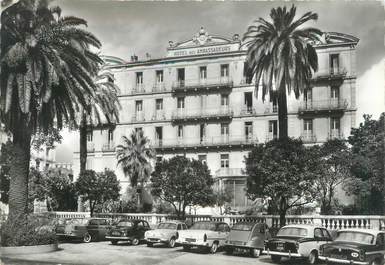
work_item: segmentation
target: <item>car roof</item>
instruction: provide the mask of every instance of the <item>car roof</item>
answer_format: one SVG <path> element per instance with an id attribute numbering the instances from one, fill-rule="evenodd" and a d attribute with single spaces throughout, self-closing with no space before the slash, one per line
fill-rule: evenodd
<path id="1" fill-rule="evenodd" d="M 322 228 L 327 229 L 319 225 L 311 224 L 289 224 L 291 225 L 287 225 L 281 228 L 290 228 L 288 227 L 303 228 L 309 229 L 316 228 Z"/>
<path id="2" fill-rule="evenodd" d="M 197 221 L 193 224 L 198 223 L 210 223 L 219 224 L 226 223 L 224 222 L 216 221 L 206 220 L 204 221 Z"/>
<path id="3" fill-rule="evenodd" d="M 122 222 L 123 221 L 137 223 L 143 221 L 144 222 L 148 222 L 146 220 L 140 219 L 121 219 L 117 222 Z"/>
<path id="4" fill-rule="evenodd" d="M 363 229 L 355 228 L 352 228 L 348 229 L 341 229 L 337 231 L 340 232 L 357 232 L 366 233 L 374 235 L 376 235 L 381 232 L 385 233 L 384 232 L 384 231 L 379 230 L 375 229 Z"/>
<path id="5" fill-rule="evenodd" d="M 185 224 L 185 222 L 177 220 L 171 220 L 167 221 L 164 221 L 158 224 L 164 223 L 168 223 L 179 224 Z"/>

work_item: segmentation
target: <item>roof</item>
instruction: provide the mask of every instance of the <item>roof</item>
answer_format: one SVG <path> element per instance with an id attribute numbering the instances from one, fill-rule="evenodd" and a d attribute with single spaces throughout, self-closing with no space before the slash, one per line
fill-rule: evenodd
<path id="1" fill-rule="evenodd" d="M 351 228 L 349 229 L 341 229 L 337 232 L 348 232 L 346 231 L 353 232 L 358 232 L 371 234 L 376 235 L 380 232 L 385 232 L 380 230 L 374 229 L 363 229 L 355 228 Z"/>

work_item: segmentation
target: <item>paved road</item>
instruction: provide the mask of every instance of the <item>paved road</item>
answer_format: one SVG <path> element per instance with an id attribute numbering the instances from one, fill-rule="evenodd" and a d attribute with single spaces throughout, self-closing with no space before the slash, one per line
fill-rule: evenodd
<path id="1" fill-rule="evenodd" d="M 55 264 L 90 265 L 151 265 L 155 264 L 160 265 L 175 265 L 179 264 L 188 265 L 213 265 L 217 264 L 226 265 L 245 265 L 249 264 L 258 265 L 270 265 L 274 264 L 268 256 L 262 256 L 258 258 L 252 258 L 245 254 L 238 254 L 234 256 L 227 255 L 223 252 L 219 252 L 215 254 L 206 254 L 193 250 L 186 252 L 179 247 L 171 249 L 161 246 L 157 246 L 150 248 L 145 245 L 133 246 L 126 244 L 120 244 L 116 246 L 111 245 L 110 242 L 97 242 L 88 244 L 82 243 L 63 243 L 59 245 L 61 250 L 57 252 L 43 254 L 25 255 L 15 256 L 0 260 L 0 265 L 51 265 Z M 281 264 L 293 265 L 306 264 L 297 260 L 291 261 L 283 261 Z"/>

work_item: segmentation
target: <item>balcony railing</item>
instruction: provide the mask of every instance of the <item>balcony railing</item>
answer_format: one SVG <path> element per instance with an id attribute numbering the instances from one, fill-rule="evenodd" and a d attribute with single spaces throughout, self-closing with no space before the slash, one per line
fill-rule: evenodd
<path id="1" fill-rule="evenodd" d="M 270 114 L 277 113 L 278 111 L 278 106 L 276 105 L 269 105 L 271 106 L 267 106 L 265 109 L 264 113 L 266 114 Z"/>
<path id="2" fill-rule="evenodd" d="M 172 119 L 175 123 L 175 121 L 190 120 L 204 120 L 215 119 L 228 118 L 228 119 L 232 118 L 233 114 L 233 110 L 229 107 L 217 107 L 219 108 L 205 109 L 201 109 L 203 108 L 197 109 L 179 109 L 173 112 L 172 117 Z"/>
<path id="3" fill-rule="evenodd" d="M 344 139 L 344 135 L 343 134 L 340 130 L 336 129 L 334 129 L 330 131 L 328 135 L 328 139 L 342 139 L 340 140 Z"/>
<path id="4" fill-rule="evenodd" d="M 145 116 L 143 111 L 138 111 L 140 112 L 136 112 L 132 117 L 132 122 L 138 122 L 145 121 Z"/>
<path id="5" fill-rule="evenodd" d="M 182 138 L 168 139 L 156 140 L 152 143 L 152 147 L 159 149 L 173 149 L 182 148 L 180 149 L 193 148 L 191 149 L 198 148 L 219 147 L 222 146 L 255 146 L 258 142 L 257 138 L 249 136 L 249 137 L 244 136 L 222 135 L 224 136 L 209 137 L 201 138 L 203 139 L 197 138 Z"/>
<path id="6" fill-rule="evenodd" d="M 347 100 L 343 99 L 329 99 L 327 100 L 322 100 L 314 101 L 314 100 L 302 102 L 299 108 L 300 113 L 301 112 L 313 112 L 322 111 L 339 110 L 343 110 L 347 109 L 348 105 L 348 104 Z"/>
<path id="7" fill-rule="evenodd" d="M 232 88 L 233 84 L 232 80 L 228 77 L 217 77 L 219 78 L 203 79 L 197 79 L 187 80 L 177 81 L 172 84 L 172 92 L 177 93 L 181 93 L 196 92 L 204 90 L 205 91 L 227 88 Z"/>
<path id="8" fill-rule="evenodd" d="M 346 68 L 342 67 L 338 67 L 340 68 L 332 68 L 328 69 L 320 70 L 315 73 L 313 77 L 314 80 L 336 79 L 340 79 L 345 77 L 347 74 L 347 72 Z"/>
<path id="9" fill-rule="evenodd" d="M 144 94 L 145 92 L 145 87 L 143 83 L 137 83 L 131 92 L 131 94 Z"/>
<path id="10" fill-rule="evenodd" d="M 111 142 L 104 144 L 102 147 L 102 151 L 105 152 L 114 152 L 115 150 L 115 144 L 112 142 Z"/>
<path id="11" fill-rule="evenodd" d="M 315 135 L 311 132 L 305 132 L 301 134 L 300 139 L 305 143 L 316 143 L 317 141 L 317 139 Z"/>
<path id="12" fill-rule="evenodd" d="M 159 93 L 171 91 L 168 89 L 167 88 L 163 82 L 157 82 L 159 83 L 155 83 L 152 90 L 153 93 Z"/>
<path id="13" fill-rule="evenodd" d="M 166 118 L 164 110 L 156 110 L 152 118 L 152 120 L 157 120 L 157 121 L 161 120 L 165 120 Z"/>
<path id="14" fill-rule="evenodd" d="M 252 107 L 247 106 L 243 106 L 240 112 L 240 116 L 249 116 L 256 115 L 256 110 Z"/>
<path id="15" fill-rule="evenodd" d="M 94 143 L 92 142 L 87 142 L 87 152 L 94 152 L 95 150 Z"/>
<path id="16" fill-rule="evenodd" d="M 218 177 L 233 177 L 246 176 L 246 170 L 243 168 L 220 168 L 215 172 L 215 176 Z"/>

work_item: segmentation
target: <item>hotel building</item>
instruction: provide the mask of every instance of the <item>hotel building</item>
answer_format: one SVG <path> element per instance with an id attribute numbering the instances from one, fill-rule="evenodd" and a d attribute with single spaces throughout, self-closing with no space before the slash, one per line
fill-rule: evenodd
<path id="1" fill-rule="evenodd" d="M 254 84 L 245 83 L 244 66 L 247 51 L 237 33 L 230 38 L 210 35 L 203 28 L 189 40 L 178 42 L 169 42 L 166 56 L 158 59 L 147 58 L 142 60 L 133 55 L 129 62 L 113 57 L 104 57 L 108 67 L 114 74 L 115 82 L 121 89 L 119 98 L 122 108 L 120 115 L 120 123 L 113 127 L 95 129 L 88 134 L 88 154 L 87 167 L 99 171 L 108 168 L 115 170 L 124 187 L 129 182 L 117 167 L 114 150 L 123 135 L 128 135 L 134 130 L 143 130 L 157 154 L 157 159 L 168 158 L 177 155 L 198 159 L 207 163 L 217 185 L 228 188 L 233 194 L 232 208 L 243 209 L 249 203 L 245 195 L 246 178 L 244 170 L 244 158 L 256 144 L 268 141 L 278 136 L 278 128 L 277 105 L 268 99 L 264 103 L 260 95 L 256 95 Z M 288 98 L 288 132 L 290 137 L 301 137 L 305 144 L 313 144 L 325 142 L 328 138 L 340 138 L 347 137 L 356 120 L 356 46 L 359 40 L 353 36 L 332 32 L 324 33 L 322 41 L 315 44 L 319 60 L 319 71 L 315 74 L 312 87 L 297 99 L 292 94 Z M 74 176 L 79 173 L 79 151 L 74 154 Z"/>

